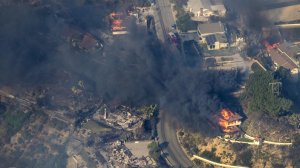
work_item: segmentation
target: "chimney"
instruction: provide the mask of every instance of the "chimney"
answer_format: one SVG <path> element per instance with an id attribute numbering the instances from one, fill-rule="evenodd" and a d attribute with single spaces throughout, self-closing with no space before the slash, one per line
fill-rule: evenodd
<path id="1" fill-rule="evenodd" d="M 103 117 L 106 121 L 107 117 L 107 112 L 105 107 L 104 110 L 104 115 Z"/>

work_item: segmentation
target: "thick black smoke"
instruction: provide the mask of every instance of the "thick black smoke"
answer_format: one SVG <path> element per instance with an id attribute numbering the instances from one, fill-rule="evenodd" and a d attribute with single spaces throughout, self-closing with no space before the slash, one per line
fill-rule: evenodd
<path id="1" fill-rule="evenodd" d="M 107 32 L 106 19 L 109 11 L 113 11 L 112 4 L 103 1 L 101 5 L 84 4 L 78 5 L 54 4 L 35 7 L 27 5 L 10 5 L 0 7 L 0 74 L 0 84 L 5 85 L 18 85 L 35 87 L 40 84 L 55 83 L 60 83 L 60 79 L 57 74 L 67 72 L 79 79 L 85 79 L 94 85 L 94 92 L 108 101 L 118 99 L 130 105 L 140 105 L 146 103 L 158 103 L 176 119 L 181 121 L 184 126 L 198 130 L 207 130 L 209 117 L 219 110 L 220 106 L 226 106 L 220 98 L 223 93 L 236 87 L 236 72 L 203 71 L 199 69 L 190 69 L 186 67 L 179 54 L 174 52 L 158 42 L 154 37 L 148 35 L 145 30 L 135 26 L 130 27 L 132 33 L 126 37 L 115 37 L 112 43 L 105 41 L 104 50 L 93 54 L 75 51 L 62 37 L 64 25 L 74 26 L 84 32 Z"/>
<path id="2" fill-rule="evenodd" d="M 226 94 L 231 93 L 233 88 L 237 88 L 236 73 L 233 71 L 224 72 L 218 71 L 207 71 L 207 72 L 191 70 L 182 70 L 178 75 L 178 76 L 168 83 L 169 90 L 164 101 L 167 109 L 170 113 L 169 117 L 173 117 L 177 123 L 180 123 L 184 128 L 188 128 L 194 131 L 199 131 L 204 134 L 209 135 L 213 135 L 217 133 L 218 128 L 214 127 L 213 120 L 213 116 L 223 107 L 230 107 L 224 102 L 229 102 L 229 100 L 223 100 L 221 97 Z M 233 106 L 232 109 L 237 110 L 237 108 Z"/>
<path id="3" fill-rule="evenodd" d="M 242 20 L 245 27 L 249 28 L 255 31 L 261 31 L 263 27 L 271 27 L 276 23 L 280 23 L 280 21 L 273 20 L 269 20 L 270 16 L 269 18 L 267 15 L 271 15 L 271 13 L 267 14 L 266 11 L 273 9 L 275 9 L 300 4 L 300 0 L 288 0 L 284 1 L 278 0 L 233 0 L 229 1 L 224 1 L 230 9 L 231 8 L 234 12 L 235 10 Z M 280 13 L 275 14 L 280 16 Z M 285 11 L 281 11 L 283 12 L 287 12 L 286 9 Z M 285 16 L 288 13 L 284 13 Z"/>
<path id="4" fill-rule="evenodd" d="M 272 3 L 272 2 L 260 0 L 235 0 L 228 2 L 233 11 L 236 11 L 242 21 L 242 25 L 255 31 L 261 31 L 262 27 L 265 27 L 270 26 L 271 22 L 261 13 L 265 8 L 267 6 Z"/>

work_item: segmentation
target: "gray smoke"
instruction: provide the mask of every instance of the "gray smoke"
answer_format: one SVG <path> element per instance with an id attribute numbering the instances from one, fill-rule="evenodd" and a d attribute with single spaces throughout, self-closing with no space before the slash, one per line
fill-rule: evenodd
<path id="1" fill-rule="evenodd" d="M 262 26 L 263 27 L 270 26 L 271 23 L 268 20 L 265 16 L 261 14 L 261 12 L 270 3 L 269 1 L 257 0 L 232 0 L 234 1 L 230 1 L 230 5 L 228 6 L 231 6 L 233 10 L 237 12 L 243 21 L 244 26 L 251 29 L 255 31 L 261 31 Z"/>
<path id="2" fill-rule="evenodd" d="M 159 103 L 163 109 L 168 110 L 172 116 L 184 126 L 199 131 L 207 132 L 209 117 L 218 111 L 220 107 L 227 105 L 220 97 L 237 87 L 236 72 L 205 71 L 187 68 L 179 55 L 158 42 L 154 37 L 148 35 L 144 28 L 133 26 L 129 29 L 133 32 L 127 38 L 115 37 L 113 44 L 105 43 L 104 54 L 98 53 L 93 54 L 75 51 L 62 38 L 62 22 L 78 27 L 83 31 L 87 31 L 97 29 L 107 33 L 107 28 L 105 19 L 109 11 L 116 10 L 110 1 L 102 1 L 101 5 L 91 5 L 87 4 L 78 6 L 65 4 L 40 7 L 35 7 L 27 5 L 10 5 L 0 7 L 0 74 L 0 84 L 5 85 L 20 85 L 33 88 L 39 85 L 60 83 L 61 79 L 60 74 L 67 72 L 77 79 L 83 79 L 90 83 L 97 95 L 102 97 L 107 101 L 117 99 L 124 103 L 134 106 L 150 103 Z"/>

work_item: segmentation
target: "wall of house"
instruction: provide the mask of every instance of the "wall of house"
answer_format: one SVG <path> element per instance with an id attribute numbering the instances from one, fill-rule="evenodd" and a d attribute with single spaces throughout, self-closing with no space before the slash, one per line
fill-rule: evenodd
<path id="1" fill-rule="evenodd" d="M 207 43 L 206 39 L 204 38 L 206 37 L 200 36 L 199 41 L 202 45 L 203 44 Z"/>
<path id="2" fill-rule="evenodd" d="M 219 50 L 220 48 L 220 42 L 216 41 L 218 42 L 215 42 L 215 50 Z"/>
<path id="3" fill-rule="evenodd" d="M 291 74 L 294 75 L 298 74 L 299 73 L 299 69 L 297 68 L 295 68 L 291 70 Z"/>
<path id="4" fill-rule="evenodd" d="M 222 10 L 218 11 L 220 16 L 224 17 L 226 14 L 226 10 Z"/>
<path id="5" fill-rule="evenodd" d="M 218 48 L 226 48 L 230 45 L 227 43 L 220 43 L 220 47 Z"/>
<path id="6" fill-rule="evenodd" d="M 226 48 L 230 45 L 227 43 L 221 43 L 217 41 L 217 42 L 214 43 L 214 48 L 210 48 L 210 47 L 211 46 L 207 45 L 208 50 L 219 50 L 225 48 Z M 206 41 L 205 42 L 206 44 Z"/>

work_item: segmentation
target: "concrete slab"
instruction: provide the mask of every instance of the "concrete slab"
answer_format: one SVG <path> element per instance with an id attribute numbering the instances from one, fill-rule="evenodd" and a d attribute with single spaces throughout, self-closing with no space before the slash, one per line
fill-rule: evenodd
<path id="1" fill-rule="evenodd" d="M 131 152 L 134 155 L 139 158 L 144 157 L 148 157 L 149 155 L 148 144 L 149 144 L 153 141 L 137 141 L 133 142 L 126 142 L 125 145 Z"/>

